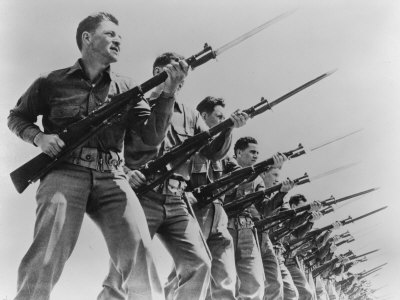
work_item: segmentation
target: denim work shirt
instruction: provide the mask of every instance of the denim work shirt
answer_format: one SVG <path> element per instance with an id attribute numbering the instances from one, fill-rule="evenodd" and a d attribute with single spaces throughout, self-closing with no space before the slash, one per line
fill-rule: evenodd
<path id="1" fill-rule="evenodd" d="M 130 169 L 138 169 L 150 160 L 158 157 L 169 151 L 172 148 L 180 144 L 188 138 L 209 129 L 198 112 L 179 102 L 175 102 L 174 108 L 174 112 L 171 119 L 171 123 L 164 140 L 160 146 L 155 147 L 147 145 L 140 141 L 139 137 L 135 130 L 129 130 L 126 135 L 124 153 L 126 166 Z M 231 133 L 232 129 L 230 128 L 220 133 L 207 147 L 201 151 L 201 155 L 205 158 L 212 161 L 217 161 L 224 157 L 230 148 L 232 139 Z M 190 158 L 186 162 L 179 167 L 175 171 L 174 175 L 180 176 L 183 180 L 190 181 L 192 173 L 200 172 L 199 167 L 203 168 Z"/>
<path id="2" fill-rule="evenodd" d="M 33 144 L 34 137 L 41 131 L 35 123 L 39 115 L 43 115 L 42 122 L 45 134 L 58 133 L 68 125 L 81 119 L 97 108 L 107 103 L 112 96 L 123 93 L 134 87 L 133 81 L 128 78 L 117 75 L 108 68 L 102 73 L 98 81 L 94 84 L 89 81 L 83 69 L 81 60 L 79 60 L 71 67 L 54 71 L 37 79 L 19 100 L 15 108 L 11 110 L 8 119 L 8 126 L 15 134 L 24 140 Z M 82 147 L 96 148 L 105 152 L 110 151 L 121 152 L 126 128 L 133 128 L 143 138 L 143 142 L 153 145 L 158 145 L 163 139 L 170 120 L 174 101 L 174 97 L 164 98 L 161 95 L 151 111 L 148 102 L 143 99 L 133 106 L 128 113 L 124 115 L 121 121 L 108 127 L 89 139 Z"/>

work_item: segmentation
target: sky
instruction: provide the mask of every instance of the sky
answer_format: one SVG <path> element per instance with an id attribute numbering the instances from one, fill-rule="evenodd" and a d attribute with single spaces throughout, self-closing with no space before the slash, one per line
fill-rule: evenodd
<path id="1" fill-rule="evenodd" d="M 381 187 L 378 191 L 337 207 L 335 212 L 322 219 L 315 225 L 322 226 L 350 216 L 354 217 L 386 205 L 389 209 L 341 229 L 339 233 L 348 229 L 356 237 L 356 242 L 338 248 L 338 254 L 351 249 L 360 254 L 379 247 L 379 252 L 370 256 L 369 261 L 352 269 L 357 272 L 388 262 L 387 266 L 370 280 L 374 288 L 385 287 L 375 294 L 390 299 L 400 299 L 398 272 L 400 265 L 400 247 L 399 228 L 400 208 L 398 195 L 400 152 L 399 130 L 400 126 L 399 86 L 400 70 L 400 3 L 395 0 L 335 0 L 327 1 L 313 0 L 295 1 L 291 0 L 251 1 L 227 0 L 175 1 L 62 1 L 38 0 L 34 1 L 2 0 L 0 4 L 0 32 L 4 42 L 0 52 L 2 99 L 0 106 L 1 134 L 0 157 L 0 183 L 3 195 L 0 204 L 0 300 L 12 299 L 15 292 L 18 266 L 32 240 L 35 215 L 35 191 L 38 185 L 30 186 L 22 195 L 16 192 L 9 178 L 9 173 L 39 153 L 37 149 L 14 136 L 7 128 L 6 121 L 9 111 L 28 87 L 40 74 L 72 65 L 80 55 L 75 42 L 75 30 L 80 20 L 95 11 L 109 11 L 119 18 L 123 36 L 121 59 L 113 67 L 117 72 L 131 77 L 139 84 L 151 77 L 151 65 L 156 56 L 167 51 L 175 51 L 187 56 L 198 53 L 206 42 L 216 49 L 245 32 L 282 13 L 294 11 L 291 15 L 190 73 L 178 98 L 193 107 L 207 95 L 225 98 L 228 112 L 255 104 L 263 97 L 273 100 L 311 79 L 336 68 L 334 74 L 265 113 L 249 121 L 245 127 L 235 130 L 234 139 L 246 135 L 254 136 L 260 143 L 260 160 L 276 152 L 292 150 L 300 143 L 309 148 L 358 129 L 363 130 L 352 136 L 286 163 L 282 176 L 295 178 L 307 172 L 311 177 L 346 164 L 357 162 L 355 166 L 295 188 L 292 193 L 302 193 L 311 200 L 323 200 L 332 195 L 340 197 L 374 187 Z M 86 217 L 76 247 L 52 293 L 52 299 L 94 300 L 99 291 L 108 267 L 108 255 L 104 241 L 99 231 L 90 219 Z M 170 258 L 156 240 L 154 250 L 161 277 L 165 278 L 170 266 Z"/>

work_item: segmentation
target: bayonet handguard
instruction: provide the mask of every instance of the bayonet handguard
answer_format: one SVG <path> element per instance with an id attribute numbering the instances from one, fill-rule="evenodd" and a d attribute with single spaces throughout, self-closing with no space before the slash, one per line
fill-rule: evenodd
<path id="1" fill-rule="evenodd" d="M 197 67 L 207 62 L 212 59 L 216 59 L 216 55 L 215 52 L 211 49 L 213 48 L 206 43 L 205 42 L 204 49 L 202 50 L 198 53 L 186 59 L 186 61 L 191 68 L 193 70 Z"/>

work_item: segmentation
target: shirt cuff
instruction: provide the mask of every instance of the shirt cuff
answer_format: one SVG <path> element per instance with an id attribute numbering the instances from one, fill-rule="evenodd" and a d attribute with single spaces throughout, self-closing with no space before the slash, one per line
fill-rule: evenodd
<path id="1" fill-rule="evenodd" d="M 21 137 L 24 141 L 28 142 L 35 146 L 38 146 L 34 143 L 34 139 L 39 133 L 43 132 L 38 128 L 27 128 L 22 132 Z"/>

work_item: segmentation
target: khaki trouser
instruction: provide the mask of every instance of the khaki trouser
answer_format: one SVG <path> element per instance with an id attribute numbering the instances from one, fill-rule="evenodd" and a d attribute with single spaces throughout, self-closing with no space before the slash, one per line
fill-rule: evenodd
<path id="1" fill-rule="evenodd" d="M 139 283 L 135 299 L 150 299 L 162 294 L 162 289 L 149 248 L 151 240 L 143 211 L 137 198 L 129 185 L 123 172 L 119 170 L 101 172 L 80 166 L 64 163 L 42 178 L 36 195 L 37 203 L 36 219 L 33 243 L 21 262 L 18 273 L 18 291 L 15 299 L 24 299 L 45 300 L 49 299 L 51 291 L 61 275 L 64 265 L 74 249 L 81 227 L 85 211 L 101 230 L 106 242 L 113 263 L 122 277 L 121 285 L 129 291 L 133 282 Z"/>

